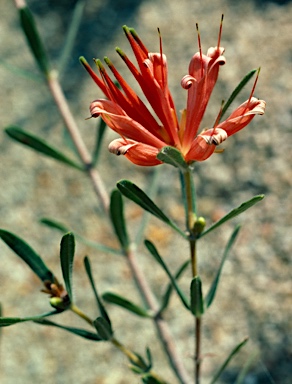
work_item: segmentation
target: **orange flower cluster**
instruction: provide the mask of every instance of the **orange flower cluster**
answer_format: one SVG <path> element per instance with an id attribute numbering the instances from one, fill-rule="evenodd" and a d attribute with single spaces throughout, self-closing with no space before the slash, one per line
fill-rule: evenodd
<path id="1" fill-rule="evenodd" d="M 181 86 L 188 91 L 186 108 L 182 112 L 180 120 L 178 119 L 173 100 L 168 87 L 167 77 L 168 73 L 166 56 L 162 52 L 161 38 L 159 53 L 150 53 L 134 30 L 127 27 L 123 28 L 137 61 L 137 67 L 119 48 L 117 51 L 138 83 L 156 115 L 155 117 L 116 69 L 109 59 L 105 58 L 106 63 L 121 87 L 119 87 L 113 82 L 99 60 L 95 61 L 99 69 L 100 77 L 95 74 L 83 57 L 81 62 L 107 98 L 94 100 L 90 106 L 91 117 L 101 116 L 105 123 L 122 137 L 111 142 L 109 146 L 109 151 L 118 155 L 123 154 L 133 163 L 143 166 L 154 166 L 162 163 L 156 156 L 164 146 L 172 146 L 179 150 L 187 163 L 206 160 L 214 153 L 216 147 L 232 135 L 247 126 L 255 115 L 263 115 L 265 110 L 265 101 L 259 100 L 252 96 L 255 86 L 249 99 L 237 108 L 225 121 L 218 123 L 213 127 L 198 133 L 210 97 L 217 80 L 220 66 L 225 64 L 224 49 L 220 44 L 222 26 L 221 22 L 217 47 L 210 47 L 205 56 L 202 52 L 199 38 L 199 51 L 192 58 L 189 65 L 189 72 L 181 81 Z"/>

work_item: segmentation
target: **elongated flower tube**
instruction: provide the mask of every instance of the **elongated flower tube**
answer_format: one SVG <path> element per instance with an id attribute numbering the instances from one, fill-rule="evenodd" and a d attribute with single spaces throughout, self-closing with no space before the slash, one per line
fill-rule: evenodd
<path id="1" fill-rule="evenodd" d="M 166 57 L 162 51 L 162 44 L 160 36 L 160 53 L 150 53 L 135 31 L 125 26 L 123 28 L 137 62 L 136 66 L 119 47 L 116 50 L 138 83 L 144 95 L 152 108 L 152 113 L 120 74 L 109 59 L 105 58 L 106 63 L 120 87 L 113 81 L 100 60 L 95 60 L 100 76 L 95 73 L 84 58 L 79 58 L 82 64 L 104 94 L 107 99 L 97 99 L 90 104 L 90 112 L 92 117 L 101 116 L 105 123 L 121 137 L 110 143 L 109 151 L 117 155 L 125 155 L 132 163 L 143 166 L 154 166 L 162 163 L 156 157 L 164 146 L 172 146 L 179 150 L 187 163 L 206 160 L 215 152 L 218 145 L 234 134 L 248 125 L 255 115 L 262 115 L 265 111 L 265 101 L 256 99 L 253 95 L 255 84 L 248 100 L 233 111 L 225 121 L 215 124 L 215 126 L 198 133 L 207 106 L 218 77 L 220 66 L 225 65 L 224 48 L 219 45 L 223 26 L 221 22 L 217 46 L 209 48 L 206 55 L 202 53 L 199 33 L 199 52 L 195 53 L 190 62 L 188 74 L 181 79 L 181 87 L 187 91 L 187 104 L 179 120 L 168 85 L 168 70 Z"/>

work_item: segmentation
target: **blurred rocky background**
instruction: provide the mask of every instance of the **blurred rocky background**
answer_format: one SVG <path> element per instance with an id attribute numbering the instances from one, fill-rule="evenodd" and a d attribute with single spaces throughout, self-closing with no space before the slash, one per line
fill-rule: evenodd
<path id="1" fill-rule="evenodd" d="M 203 370 L 203 383 L 208 383 L 216 369 L 235 345 L 249 335 L 249 342 L 222 376 L 221 383 L 233 383 L 242 366 L 252 356 L 252 362 L 244 384 L 292 383 L 292 306 L 291 261 L 292 239 L 291 229 L 292 195 L 291 145 L 292 83 L 291 71 L 292 55 L 291 1 L 213 0 L 200 1 L 192 0 L 88 0 L 84 3 L 83 16 L 74 47 L 61 80 L 72 110 L 87 144 L 92 149 L 95 141 L 96 121 L 87 120 L 89 102 L 102 95 L 77 60 L 83 54 L 88 61 L 108 55 L 127 80 L 131 77 L 113 49 L 118 45 L 128 54 L 130 50 L 121 28 L 125 24 L 135 28 L 150 51 L 159 51 L 157 27 L 162 31 L 164 53 L 168 56 L 170 87 L 179 110 L 184 107 L 186 96 L 180 85 L 180 79 L 187 73 L 188 63 L 198 47 L 195 23 L 199 23 L 203 49 L 216 45 L 221 14 L 225 15 L 222 39 L 227 63 L 220 71 L 219 80 L 204 120 L 204 126 L 211 126 L 218 112 L 221 100 L 227 98 L 244 75 L 260 65 L 261 70 L 255 96 L 267 100 L 266 116 L 254 118 L 252 124 L 224 144 L 225 152 L 195 167 L 195 179 L 198 191 L 200 215 L 205 216 L 209 224 L 254 195 L 264 193 L 267 197 L 254 208 L 200 242 L 199 249 L 201 275 L 207 289 L 220 262 L 222 251 L 235 224 L 242 223 L 240 235 L 225 266 L 216 300 L 204 318 L 203 351 L 205 355 Z M 49 267 L 61 276 L 58 260 L 60 233 L 41 225 L 39 221 L 42 217 L 51 217 L 64 223 L 89 239 L 113 246 L 119 246 L 113 238 L 110 225 L 102 215 L 100 206 L 85 175 L 66 167 L 17 144 L 1 132 L 0 143 L 0 226 L 22 237 L 41 254 Z M 93 343 L 53 328 L 25 323 L 3 329 L 0 344 L 0 380 L 2 384 L 94 384 L 117 384 L 140 383 L 139 379 L 128 371 L 126 359 L 106 343 Z M 0 120 L 2 129 L 9 125 L 17 125 L 43 138 L 72 155 L 60 116 L 45 85 L 39 80 L 38 71 L 21 31 L 17 12 L 12 1 L 1 0 L 0 27 Z M 128 267 L 122 257 L 102 253 L 78 242 L 76 256 L 74 281 L 77 303 L 92 317 L 97 316 L 93 296 L 83 268 L 83 256 L 89 255 L 99 291 L 112 290 L 139 302 Z M 0 290 L 4 316 L 25 316 L 47 312 L 49 306 L 39 282 L 26 265 L 1 242 L 0 247 Z M 57 67 L 77 1 L 63 0 L 27 0 L 53 62 Z M 151 348 L 156 369 L 172 383 L 176 382 L 158 345 L 152 324 L 120 309 L 109 307 L 117 337 L 140 354 L 144 354 L 146 345 Z M 118 179 L 128 178 L 146 189 L 154 169 L 142 169 L 107 153 L 107 144 L 115 135 L 107 132 L 99 169 L 110 192 Z M 173 271 L 185 260 L 188 254 L 187 245 L 157 220 L 151 218 L 145 236 L 155 242 Z M 169 165 L 160 168 L 157 203 L 183 227 L 184 222 L 176 171 Z M 192 370 L 192 321 L 174 295 L 167 317 L 187 367 Z M 140 246 L 138 259 L 158 296 L 165 289 L 165 275 Z M 142 211 L 127 201 L 126 210 L 128 219 L 138 226 Z M 58 322 L 83 327 L 82 322 L 65 313 Z M 248 98 L 251 87 L 250 82 L 233 106 Z M 189 278 L 186 273 L 180 284 L 188 291 Z"/>

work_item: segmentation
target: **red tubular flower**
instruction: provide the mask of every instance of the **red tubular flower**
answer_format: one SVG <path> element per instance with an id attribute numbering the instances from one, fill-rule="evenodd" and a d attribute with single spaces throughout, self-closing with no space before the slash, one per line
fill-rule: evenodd
<path id="1" fill-rule="evenodd" d="M 132 163 L 143 166 L 154 166 L 162 163 L 156 156 L 164 146 L 173 146 L 181 152 L 186 162 L 203 161 L 210 157 L 216 149 L 227 137 L 232 135 L 247 126 L 256 114 L 264 115 L 265 107 L 265 101 L 252 97 L 255 86 L 249 99 L 241 105 L 224 121 L 198 134 L 199 128 L 212 92 L 217 80 L 220 66 L 225 64 L 224 49 L 220 45 L 222 26 L 221 22 L 217 46 L 208 50 L 207 55 L 202 53 L 199 35 L 199 52 L 194 55 L 189 65 L 189 74 L 183 77 L 181 85 L 188 92 L 186 109 L 182 111 L 182 115 L 179 123 L 172 97 L 169 90 L 167 80 L 167 62 L 166 57 L 162 52 L 162 45 L 160 37 L 160 53 L 150 53 L 144 45 L 134 30 L 127 27 L 123 28 L 137 61 L 137 66 L 117 47 L 117 51 L 140 86 L 156 116 L 154 116 L 113 65 L 108 58 L 104 59 L 119 84 L 120 88 L 113 82 L 102 64 L 99 60 L 95 60 L 100 73 L 100 77 L 94 73 L 84 58 L 79 59 L 85 68 L 107 98 L 94 100 L 90 106 L 91 117 L 96 117 L 100 116 L 111 129 L 118 133 L 122 137 L 110 143 L 109 149 L 112 153 L 125 155 Z"/>

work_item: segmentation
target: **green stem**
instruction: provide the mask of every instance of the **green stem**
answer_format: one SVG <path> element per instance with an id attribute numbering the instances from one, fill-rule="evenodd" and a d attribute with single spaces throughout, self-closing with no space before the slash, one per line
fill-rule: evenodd
<path id="1" fill-rule="evenodd" d="M 91 319 L 82 311 L 74 304 L 72 303 L 70 306 L 70 310 L 87 322 L 89 325 L 93 326 L 93 320 Z"/>
<path id="2" fill-rule="evenodd" d="M 186 202 L 186 224 L 189 235 L 190 254 L 192 270 L 192 277 L 198 276 L 197 258 L 196 245 L 196 239 L 194 231 L 194 226 L 197 218 L 196 213 L 196 199 L 191 170 L 189 168 L 183 175 L 183 185 L 185 189 L 184 194 Z M 200 359 L 201 351 L 201 325 L 202 327 L 201 317 L 196 317 L 195 322 L 195 383 L 200 384 L 201 358 Z"/>

